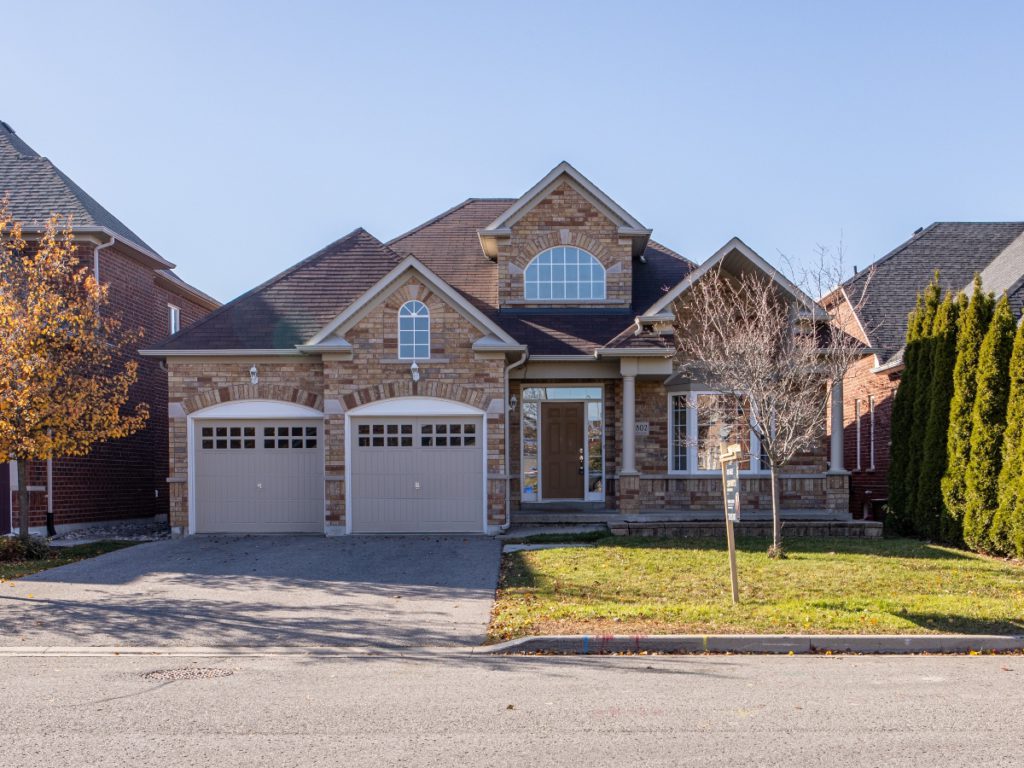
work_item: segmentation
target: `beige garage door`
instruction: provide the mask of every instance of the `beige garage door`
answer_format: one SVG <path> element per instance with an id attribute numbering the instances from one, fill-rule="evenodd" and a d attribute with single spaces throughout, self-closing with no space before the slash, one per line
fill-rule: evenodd
<path id="1" fill-rule="evenodd" d="M 353 533 L 446 533 L 483 531 L 483 441 L 480 417 L 388 417 L 384 418 L 353 418 L 352 458 L 350 503 Z"/>
<path id="2" fill-rule="evenodd" d="M 322 533 L 324 529 L 324 474 L 322 420 L 265 419 L 221 421 L 197 421 L 195 427 L 195 528 L 198 533 L 276 533 L 297 532 Z"/>

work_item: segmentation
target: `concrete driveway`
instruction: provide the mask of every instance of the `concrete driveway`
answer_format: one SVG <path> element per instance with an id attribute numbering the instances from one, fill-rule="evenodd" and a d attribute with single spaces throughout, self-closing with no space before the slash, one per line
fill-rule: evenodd
<path id="1" fill-rule="evenodd" d="M 0 585 L 0 645 L 167 646 L 369 646 L 387 648 L 477 644 L 483 641 L 497 582 L 501 544 L 485 537 L 361 537 L 327 538 L 291 536 L 194 537 L 143 544 Z"/>

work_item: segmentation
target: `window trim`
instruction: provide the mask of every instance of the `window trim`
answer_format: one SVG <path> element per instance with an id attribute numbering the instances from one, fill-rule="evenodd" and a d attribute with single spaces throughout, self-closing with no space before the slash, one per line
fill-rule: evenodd
<path id="1" fill-rule="evenodd" d="M 429 307 L 423 302 L 418 299 L 410 299 L 402 304 L 397 313 L 398 327 L 398 360 L 429 360 L 431 352 L 431 316 Z M 409 330 L 403 330 L 402 325 L 403 320 L 410 320 L 415 321 L 416 318 L 426 316 L 426 355 L 416 355 L 416 349 L 419 345 L 415 340 L 417 331 L 413 321 L 413 328 Z M 402 315 L 406 308 L 415 304 L 422 308 L 424 314 L 414 314 Z M 413 342 L 403 345 L 402 338 L 405 333 L 412 333 Z M 411 346 L 413 351 L 411 356 L 402 354 L 403 346 Z"/>
<path id="2" fill-rule="evenodd" d="M 532 303 L 551 303 L 558 304 L 575 303 L 606 302 L 608 293 L 607 288 L 607 270 L 601 262 L 593 253 L 574 245 L 558 245 L 544 249 L 533 256 L 523 269 L 523 285 L 522 296 L 524 301 Z M 538 296 L 532 298 L 528 296 L 528 273 L 535 264 L 538 270 L 542 265 L 537 264 L 539 258 L 547 254 L 552 253 L 559 248 L 576 250 L 592 259 L 592 268 L 595 264 L 601 273 L 601 296 L 579 297 L 542 298 Z M 575 283 L 577 287 L 580 283 L 578 277 Z M 567 281 L 563 280 L 563 285 L 568 285 Z M 591 279 L 592 284 L 597 282 Z M 541 284 L 538 279 L 537 286 Z M 554 283 L 549 281 L 549 285 Z"/>
<path id="3" fill-rule="evenodd" d="M 668 437 L 667 452 L 667 474 L 679 477 L 712 477 L 720 474 L 721 469 L 697 469 L 697 412 L 696 399 L 702 395 L 715 395 L 728 394 L 719 391 L 707 389 L 668 391 L 667 396 L 667 433 Z M 688 398 L 687 405 L 686 441 L 687 469 L 681 470 L 674 467 L 674 453 L 672 449 L 676 438 L 673 417 L 673 400 L 676 396 Z M 750 468 L 739 470 L 743 476 L 766 475 L 770 471 L 768 467 L 762 466 L 760 441 L 751 424 L 750 429 Z"/>
<path id="4" fill-rule="evenodd" d="M 181 309 L 179 306 L 167 303 L 168 310 L 169 325 L 171 336 L 181 330 Z"/>

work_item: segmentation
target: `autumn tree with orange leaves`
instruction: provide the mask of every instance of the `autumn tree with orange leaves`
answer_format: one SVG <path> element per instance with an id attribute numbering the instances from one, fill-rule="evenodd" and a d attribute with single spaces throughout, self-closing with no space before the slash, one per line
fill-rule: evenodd
<path id="1" fill-rule="evenodd" d="M 130 435 L 143 427 L 148 417 L 148 406 L 139 403 L 131 413 L 123 412 L 137 376 L 137 363 L 128 356 L 142 334 L 126 330 L 109 309 L 107 287 L 100 285 L 78 258 L 70 221 L 62 228 L 56 215 L 50 219 L 38 242 L 29 247 L 22 235 L 22 225 L 11 216 L 6 199 L 0 202 L 0 459 L 17 461 L 19 524 L 21 538 L 29 538 L 28 461 L 86 455 L 96 443 Z M 47 520 L 51 535 L 53 520 Z"/>

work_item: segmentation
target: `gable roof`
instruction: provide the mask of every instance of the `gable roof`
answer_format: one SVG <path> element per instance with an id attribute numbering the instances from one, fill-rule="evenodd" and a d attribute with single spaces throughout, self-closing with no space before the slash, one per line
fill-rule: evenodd
<path id="1" fill-rule="evenodd" d="M 162 278 L 170 290 L 187 296 L 209 310 L 218 306 L 220 302 L 186 282 L 171 271 L 175 265 L 159 255 L 132 230 L 80 187 L 49 160 L 41 156 L 14 132 L 7 123 L 0 121 L 0 198 L 8 197 L 11 214 L 28 230 L 43 227 L 53 214 L 70 218 L 76 233 L 98 232 L 122 240 L 146 265 L 155 268 L 158 279 Z"/>
<path id="2" fill-rule="evenodd" d="M 659 298 L 644 314 L 652 316 L 669 310 L 676 299 L 711 270 L 720 265 L 724 265 L 728 262 L 749 265 L 768 276 L 795 300 L 812 312 L 820 310 L 820 305 L 772 266 L 738 237 L 734 237 L 669 291 Z"/>
<path id="3" fill-rule="evenodd" d="M 905 343 L 908 315 L 914 308 L 917 294 L 927 286 L 938 269 L 943 290 L 958 291 L 969 287 L 975 273 L 982 272 L 985 289 L 998 293 L 1009 291 L 1022 300 L 1020 281 L 1024 274 L 1024 243 L 1017 242 L 1013 249 L 1008 248 L 1024 234 L 1024 222 L 936 222 L 916 233 L 908 240 L 844 283 L 842 288 L 851 306 L 861 304 L 857 315 L 871 346 L 881 348 L 883 360 L 899 351 Z"/>
<path id="4" fill-rule="evenodd" d="M 401 262 L 401 257 L 366 231 L 359 228 L 225 305 L 156 346 L 159 350 L 176 351 L 209 350 L 290 350 L 307 341 Z"/>
<path id="5" fill-rule="evenodd" d="M 632 306 L 627 309 L 498 309 L 498 266 L 481 252 L 476 232 L 495 220 L 515 202 L 514 198 L 471 198 L 387 243 L 389 247 L 401 254 L 414 256 L 462 294 L 519 342 L 529 346 L 531 354 L 550 355 L 590 355 L 632 324 L 634 316 L 643 312 L 695 268 L 694 264 L 672 250 L 652 240 L 648 241 L 640 259 L 633 260 Z"/>
<path id="6" fill-rule="evenodd" d="M 388 294 L 388 289 L 410 273 L 414 273 L 436 294 L 440 295 L 455 309 L 477 326 L 482 333 L 490 334 L 493 348 L 494 343 L 517 347 L 515 340 L 483 313 L 413 256 L 408 256 L 361 295 L 357 300 L 349 304 L 341 313 L 322 328 L 303 347 L 312 348 L 329 341 L 333 334 L 341 334 L 352 326 L 377 299 Z"/>
<path id="7" fill-rule="evenodd" d="M 665 246 L 649 240 L 640 258 L 633 261 L 632 307 L 623 308 L 498 309 L 498 266 L 481 252 L 477 232 L 500 216 L 516 201 L 512 198 L 470 198 L 385 244 L 360 228 L 226 305 L 203 320 L 162 343 L 152 353 L 167 352 L 253 350 L 293 352 L 316 337 L 355 303 L 372 299 L 372 290 L 404 263 L 416 266 L 444 291 L 451 291 L 484 327 L 493 327 L 495 340 L 528 345 L 532 355 L 590 355 L 631 326 L 636 315 L 642 313 L 694 269 L 694 264 Z"/>
<path id="8" fill-rule="evenodd" d="M 27 226 L 43 226 L 54 212 L 63 217 L 71 216 L 76 230 L 95 228 L 107 229 L 132 244 L 152 253 L 153 249 L 140 237 L 81 188 L 48 159 L 40 155 L 18 136 L 8 124 L 0 121 L 0 197 L 6 194 L 10 196 L 10 209 L 13 216 Z"/>
<path id="9" fill-rule="evenodd" d="M 516 200 L 494 220 L 478 231 L 481 246 L 488 257 L 494 259 L 497 255 L 496 239 L 510 236 L 512 226 L 549 195 L 559 184 L 567 183 L 618 227 L 619 235 L 633 239 L 633 256 L 638 256 L 643 252 L 652 231 L 647 228 L 569 163 L 562 161 L 524 194 Z"/>

